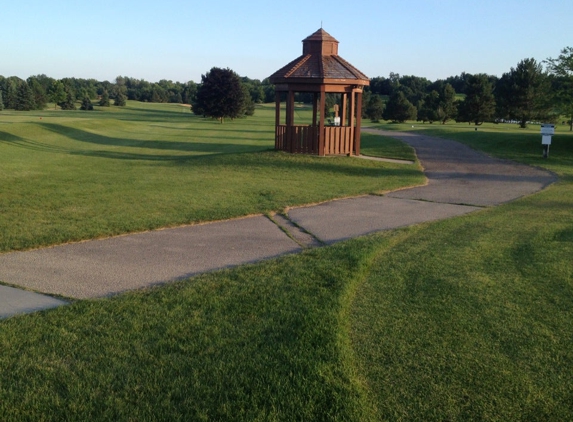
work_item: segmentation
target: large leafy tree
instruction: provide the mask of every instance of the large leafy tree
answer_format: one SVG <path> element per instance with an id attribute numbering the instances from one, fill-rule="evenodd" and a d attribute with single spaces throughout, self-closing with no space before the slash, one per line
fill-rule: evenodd
<path id="1" fill-rule="evenodd" d="M 383 119 L 401 123 L 407 120 L 415 120 L 417 117 L 417 109 L 406 97 L 402 91 L 397 90 L 390 98 L 383 113 Z"/>
<path id="2" fill-rule="evenodd" d="M 498 108 L 498 116 L 518 121 L 521 128 L 525 128 L 528 121 L 548 119 L 551 113 L 552 107 L 550 100 L 551 90 L 550 82 L 547 75 L 543 70 L 542 65 L 532 58 L 521 60 L 515 68 L 511 68 L 510 72 L 503 74 L 502 78 L 498 81 L 496 92 Z"/>
<path id="3" fill-rule="evenodd" d="M 467 84 L 465 88 L 466 98 L 459 104 L 458 111 L 458 121 L 463 121 L 473 123 L 477 126 L 493 118 L 496 104 L 493 92 L 493 86 L 488 75 L 484 74 L 471 75 L 467 79 Z"/>
<path id="4" fill-rule="evenodd" d="M 554 88 L 556 92 L 556 98 L 560 107 L 560 111 L 568 116 L 569 120 L 569 125 L 570 131 L 573 131 L 573 47 L 567 47 L 562 50 L 560 55 L 556 59 L 550 58 L 545 61 L 548 70 L 555 78 Z"/>
<path id="5" fill-rule="evenodd" d="M 2 89 L 0 89 L 0 110 L 1 112 L 4 108 L 4 105 L 2 95 Z"/>
<path id="6" fill-rule="evenodd" d="M 193 108 L 194 113 L 218 119 L 223 123 L 224 118 L 236 118 L 244 114 L 245 110 L 245 92 L 243 89 L 240 78 L 236 73 L 229 68 L 225 69 L 214 67 L 202 77 L 201 85 L 199 86 Z"/>

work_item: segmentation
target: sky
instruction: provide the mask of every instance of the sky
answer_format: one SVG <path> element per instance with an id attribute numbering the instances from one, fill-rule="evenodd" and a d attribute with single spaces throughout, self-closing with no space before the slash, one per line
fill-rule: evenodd
<path id="1" fill-rule="evenodd" d="M 262 80 L 302 54 L 302 40 L 321 27 L 339 41 L 339 55 L 370 77 L 387 76 L 391 73 L 424 77 L 434 81 L 463 73 L 484 73 L 500 76 L 528 57 L 539 61 L 558 56 L 562 49 L 573 44 L 573 3 L 569 0 L 480 0 L 475 2 L 452 0 L 405 0 L 395 1 L 373 0 L 294 0 L 282 2 L 251 0 L 188 1 L 180 0 L 100 0 L 93 2 L 77 0 L 19 0 L 6 2 L 0 9 L 2 33 L 0 40 L 0 75 L 26 78 L 32 75 L 44 74 L 57 79 L 71 77 L 113 81 L 119 75 L 156 82 L 162 79 L 183 82 L 200 80 L 212 67 L 230 68 L 240 75 Z"/>

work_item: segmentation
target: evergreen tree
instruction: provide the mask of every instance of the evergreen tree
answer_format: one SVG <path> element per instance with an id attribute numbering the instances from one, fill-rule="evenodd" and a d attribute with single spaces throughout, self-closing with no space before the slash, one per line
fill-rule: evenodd
<path id="1" fill-rule="evenodd" d="M 255 103 L 252 98 L 249 87 L 247 86 L 248 85 L 242 84 L 243 93 L 244 97 L 243 110 L 241 114 L 245 116 L 253 116 L 255 112 Z"/>
<path id="2" fill-rule="evenodd" d="M 39 77 L 28 77 L 27 82 L 33 92 L 33 96 L 35 105 L 35 109 L 41 110 L 46 108 L 48 100 L 47 92 L 44 87 L 40 82 Z"/>
<path id="3" fill-rule="evenodd" d="M 439 109 L 438 114 L 442 123 L 445 124 L 449 120 L 454 119 L 457 113 L 456 93 L 452 85 L 447 82 L 439 92 Z"/>
<path id="4" fill-rule="evenodd" d="M 378 122 L 383 116 L 384 109 L 385 105 L 383 100 L 381 96 L 377 94 L 372 94 L 368 100 L 364 115 L 373 122 Z"/>
<path id="5" fill-rule="evenodd" d="M 57 105 L 63 110 L 76 110 L 75 100 L 75 96 L 70 87 L 66 86 L 64 88 L 65 96 L 64 100 L 58 103 Z"/>
<path id="6" fill-rule="evenodd" d="M 116 95 L 116 97 L 114 101 L 114 105 L 117 106 L 126 106 L 127 97 L 126 96 L 123 92 L 119 91 Z"/>
<path id="7" fill-rule="evenodd" d="M 109 107 L 110 105 L 110 100 L 109 95 L 107 90 L 104 90 L 102 94 L 101 98 L 98 104 L 100 105 L 98 106 Z"/>
<path id="8" fill-rule="evenodd" d="M 235 118 L 245 114 L 245 94 L 239 77 L 235 72 L 230 69 L 223 69 L 214 67 L 202 77 L 202 82 L 198 90 L 193 108 L 194 113 L 218 119 L 223 123 L 224 118 Z"/>
<path id="9" fill-rule="evenodd" d="M 16 98 L 15 105 L 14 109 L 18 111 L 29 111 L 35 109 L 35 105 L 33 92 L 28 83 L 24 81 L 18 88 Z"/>
<path id="10" fill-rule="evenodd" d="M 417 120 L 424 122 L 428 121 L 428 122 L 432 123 L 435 121 L 441 120 L 442 115 L 440 112 L 440 95 L 436 90 L 432 90 L 431 92 L 424 97 L 421 106 L 418 111 Z"/>
<path id="11" fill-rule="evenodd" d="M 93 105 L 90 98 L 87 96 L 85 96 L 83 100 L 81 105 L 80 110 L 89 111 L 93 110 Z"/>
<path id="12" fill-rule="evenodd" d="M 390 98 L 383 113 L 383 119 L 401 123 L 407 120 L 415 120 L 417 117 L 417 112 L 416 108 L 406 97 L 402 91 L 397 90 Z"/>
<path id="13" fill-rule="evenodd" d="M 5 80 L 4 85 L 4 95 L 3 99 L 4 103 L 4 107 L 7 109 L 16 109 L 16 103 L 18 86 L 24 81 L 16 77 L 10 77 Z"/>
<path id="14" fill-rule="evenodd" d="M 533 58 L 522 60 L 515 68 L 511 68 L 510 72 L 504 74 L 497 84 L 497 88 L 498 116 L 519 121 L 520 128 L 525 128 L 528 121 L 535 120 L 544 120 L 548 118 L 551 112 L 550 96 L 550 82 L 548 76 L 543 70 L 541 64 L 536 62 Z"/>
<path id="15" fill-rule="evenodd" d="M 458 121 L 473 122 L 476 126 L 480 125 L 484 122 L 492 119 L 495 111 L 496 102 L 493 93 L 493 86 L 487 74 L 477 74 L 475 75 L 470 75 L 467 80 L 467 85 L 465 89 L 466 93 L 466 97 L 459 107 L 458 114 Z"/>

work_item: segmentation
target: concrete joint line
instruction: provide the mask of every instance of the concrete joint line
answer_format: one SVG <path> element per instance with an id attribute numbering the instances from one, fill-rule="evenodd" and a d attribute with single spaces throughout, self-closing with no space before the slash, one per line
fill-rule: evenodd
<path id="1" fill-rule="evenodd" d="M 294 222 L 285 215 L 274 213 L 267 217 L 275 224 L 290 238 L 305 249 L 324 246 L 325 242 L 322 241 L 313 234 Z"/>

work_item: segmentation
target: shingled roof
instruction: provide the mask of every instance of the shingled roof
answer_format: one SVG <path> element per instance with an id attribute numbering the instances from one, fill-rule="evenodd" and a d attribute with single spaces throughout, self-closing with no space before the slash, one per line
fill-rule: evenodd
<path id="1" fill-rule="evenodd" d="M 287 83 L 319 83 L 326 80 L 333 83 L 337 80 L 348 82 L 348 80 L 352 80 L 359 85 L 369 85 L 369 78 L 348 62 L 338 55 L 338 41 L 333 37 L 321 28 L 310 36 L 303 40 L 303 54 L 270 76 L 270 80 L 272 84 Z"/>

